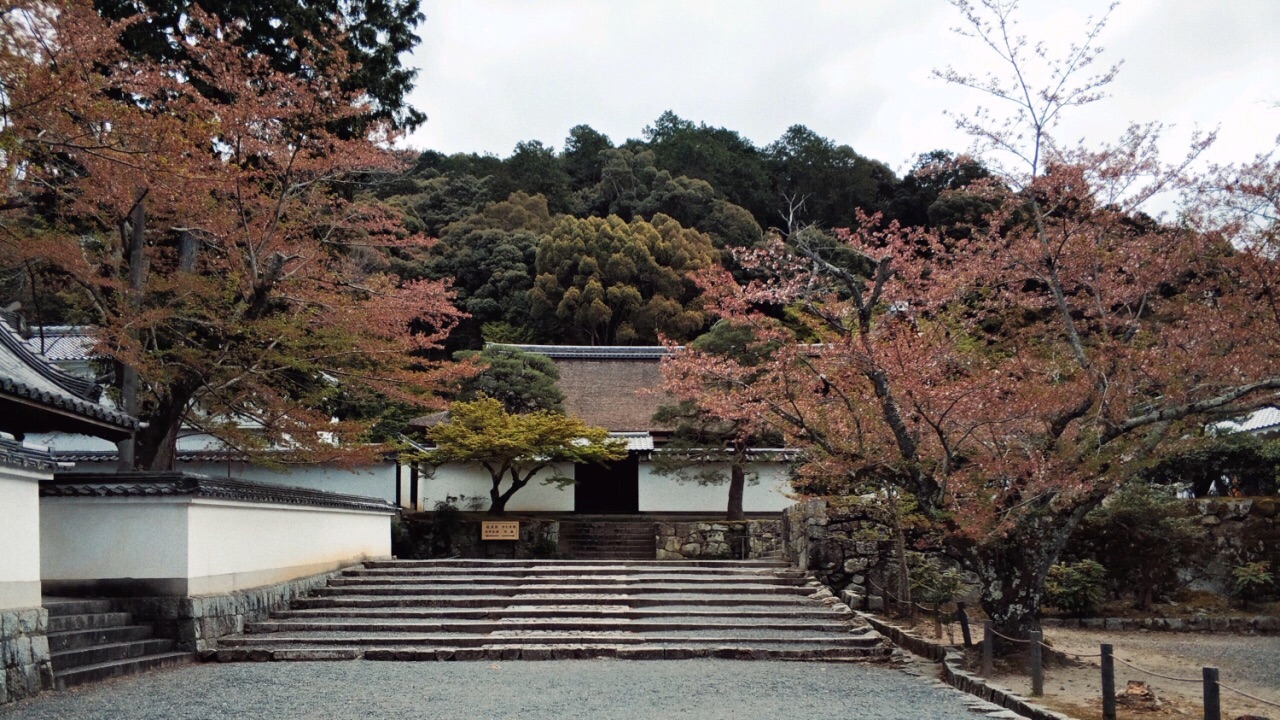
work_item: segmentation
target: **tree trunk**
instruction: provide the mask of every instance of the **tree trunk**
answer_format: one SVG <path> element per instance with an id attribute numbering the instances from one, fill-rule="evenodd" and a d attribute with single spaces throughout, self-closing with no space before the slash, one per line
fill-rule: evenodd
<path id="1" fill-rule="evenodd" d="M 731 474 L 729 488 L 727 514 L 727 521 L 739 521 L 745 519 L 744 506 L 743 507 L 746 475 L 743 467 L 739 462 L 734 462 L 731 467 Z"/>
<path id="2" fill-rule="evenodd" d="M 1018 640 L 1027 640 L 1031 631 L 1040 629 L 1040 612 L 1044 591 L 1044 581 L 1050 566 L 1056 562 L 1068 537 L 1084 513 L 1082 509 L 1064 514 L 1047 508 L 1027 516 L 1005 536 L 992 539 L 972 549 L 976 560 L 975 569 L 983 584 L 981 603 L 997 633 Z M 996 636 L 996 647 L 1003 651 L 1024 651 L 1028 645 L 1009 641 Z"/>
<path id="3" fill-rule="evenodd" d="M 171 471 L 175 469 L 176 457 L 176 444 L 189 403 L 196 389 L 179 383 L 174 385 L 169 394 L 160 405 L 140 418 L 146 422 L 147 426 L 138 430 L 135 436 L 135 448 L 134 469 L 145 471 Z"/>

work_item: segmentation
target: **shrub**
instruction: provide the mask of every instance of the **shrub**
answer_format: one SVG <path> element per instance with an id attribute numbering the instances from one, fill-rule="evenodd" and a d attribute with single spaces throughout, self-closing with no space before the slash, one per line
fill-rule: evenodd
<path id="1" fill-rule="evenodd" d="M 960 569 L 953 567 L 944 567 L 943 561 L 936 556 L 909 551 L 908 556 L 910 586 L 913 600 L 923 603 L 939 605 L 954 601 L 963 594 L 965 584 Z"/>
<path id="2" fill-rule="evenodd" d="M 1248 601 L 1258 599 L 1267 593 L 1274 585 L 1274 578 L 1270 570 L 1270 563 L 1265 561 L 1245 563 L 1232 569 L 1232 594 L 1241 600 L 1242 604 L 1247 606 Z"/>
<path id="3" fill-rule="evenodd" d="M 1059 563 L 1050 567 L 1045 583 L 1045 598 L 1047 603 L 1061 611 L 1077 617 L 1083 617 L 1095 613 L 1105 598 L 1104 584 L 1107 572 L 1101 564 L 1091 559 L 1086 559 L 1079 562 L 1068 564 Z"/>
<path id="4" fill-rule="evenodd" d="M 1120 489 L 1106 504 L 1087 515 L 1072 537 L 1066 552 L 1067 557 L 1094 559 L 1102 565 L 1112 586 L 1120 592 L 1132 592 L 1137 606 L 1148 611 L 1156 596 L 1172 592 L 1180 586 L 1179 572 L 1197 566 L 1209 548 L 1205 529 L 1199 524 L 1190 503 L 1177 499 L 1171 489 L 1156 487 L 1140 482 L 1131 482 Z"/>

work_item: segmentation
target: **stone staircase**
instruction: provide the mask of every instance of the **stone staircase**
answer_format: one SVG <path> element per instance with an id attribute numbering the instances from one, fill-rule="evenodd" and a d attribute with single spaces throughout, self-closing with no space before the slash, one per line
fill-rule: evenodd
<path id="1" fill-rule="evenodd" d="M 193 662 L 195 653 L 177 651 L 175 641 L 154 637 L 153 626 L 135 623 L 130 613 L 116 612 L 112 601 L 45 598 L 44 603 L 49 615 L 48 637 L 56 689 L 63 689 L 108 678 L 134 674 L 153 669 Z"/>
<path id="2" fill-rule="evenodd" d="M 250 624 L 243 635 L 223 638 L 213 655 L 220 661 L 352 659 L 389 660 L 527 660 L 610 657 L 626 659 L 679 659 L 703 657 L 808 660 L 887 660 L 892 647 L 825 592 L 812 599 L 819 585 L 781 562 L 719 561 L 390 560 L 372 561 L 334 578 L 312 597 L 296 600 L 291 610 L 274 613 L 268 621 Z"/>
<path id="3" fill-rule="evenodd" d="M 605 520 L 599 521 L 581 520 L 564 520 L 560 522 L 559 541 L 561 551 L 572 558 L 582 560 L 653 560 L 656 556 L 656 525 L 652 522 Z"/>

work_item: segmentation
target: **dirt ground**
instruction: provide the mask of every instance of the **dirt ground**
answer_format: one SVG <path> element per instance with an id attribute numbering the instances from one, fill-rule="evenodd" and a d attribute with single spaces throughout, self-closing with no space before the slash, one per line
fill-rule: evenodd
<path id="1" fill-rule="evenodd" d="M 1129 681 L 1145 681 L 1159 701 L 1152 706 L 1120 709 L 1121 720 L 1163 717 L 1202 718 L 1201 667 L 1218 667 L 1220 682 L 1261 698 L 1280 703 L 1280 637 L 1180 633 L 1095 631 L 1054 629 L 1047 634 L 1048 642 L 1058 650 L 1085 655 L 1098 654 L 1102 642 L 1112 643 L 1116 659 L 1116 690 L 1123 690 Z M 1101 719 L 1101 685 L 1099 659 L 1083 657 L 1073 666 L 1050 666 L 1045 673 L 1045 704 L 1081 720 Z M 1280 719 L 1280 709 L 1259 703 L 1224 689 L 1220 692 L 1223 718 L 1235 718 L 1246 715 Z M 1030 678 L 1023 672 L 1006 671 L 996 677 L 996 682 L 1028 697 L 1030 693 Z M 1179 682 L 1157 677 L 1120 662 L 1125 661 L 1152 672 L 1193 682 Z"/>
<path id="2" fill-rule="evenodd" d="M 1050 628 L 1045 639 L 1057 650 L 1084 655 L 1098 655 L 1101 642 L 1112 643 L 1116 658 L 1161 675 L 1195 681 L 1179 682 L 1158 678 L 1116 661 L 1116 690 L 1124 690 L 1129 680 L 1146 682 L 1158 700 L 1156 707 L 1118 707 L 1119 720 L 1154 720 L 1167 717 L 1202 718 L 1202 666 L 1218 667 L 1220 682 L 1266 700 L 1280 703 L 1280 636 L 1207 634 L 1139 631 L 1127 632 Z M 1101 682 L 1098 658 L 1080 658 L 1072 665 L 1052 664 L 1045 672 L 1045 696 L 1035 702 L 1081 720 L 1101 720 Z M 1280 708 L 1256 702 L 1224 689 L 1221 693 L 1222 718 L 1234 719 L 1246 715 L 1280 720 Z M 1020 662 L 997 664 L 994 683 L 1030 698 L 1030 679 Z M 942 641 L 959 644 L 961 634 L 957 625 L 943 627 Z M 934 638 L 934 625 L 926 620 L 918 623 L 917 632 L 925 638 Z M 974 627 L 974 646 L 981 644 L 981 627 Z M 973 654 L 976 672 L 977 653 Z"/>

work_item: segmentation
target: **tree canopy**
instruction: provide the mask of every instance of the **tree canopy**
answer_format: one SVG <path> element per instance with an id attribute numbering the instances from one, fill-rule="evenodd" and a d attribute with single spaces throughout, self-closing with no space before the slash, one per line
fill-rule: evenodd
<path id="1" fill-rule="evenodd" d="M 390 120 L 372 119 L 364 91 L 346 86 L 349 66 L 335 37 L 316 34 L 296 50 L 300 71 L 284 74 L 266 56 L 242 51 L 243 23 L 223 23 L 191 7 L 185 15 L 192 30 L 169 39 L 181 50 L 172 59 L 132 60 L 120 38 L 143 19 L 108 22 L 78 1 L 28 3 L 8 1 L 0 14 L 0 76 L 7 113 L 0 140 L 4 148 L 5 194 L 0 215 L 0 257 L 4 266 L 24 268 L 41 282 L 59 288 L 66 305 L 97 328 L 98 351 L 141 376 L 139 415 L 147 424 L 138 436 L 136 462 L 140 468 L 163 469 L 173 465 L 176 433 L 185 425 L 209 432 L 245 453 L 271 448 L 314 459 L 356 459 L 377 450 L 361 448 L 368 422 L 332 422 L 329 399 L 346 386 L 411 403 L 431 403 L 431 393 L 459 371 L 414 356 L 438 347 L 458 318 L 443 281 L 404 281 L 388 270 L 386 249 L 424 247 L 428 240 L 403 233 L 385 207 L 351 192 L 368 173 L 397 170 L 397 160 L 377 144 L 391 135 Z M 361 118 L 359 134 L 345 121 Z"/>
<path id="2" fill-rule="evenodd" d="M 526 413 L 509 413 L 497 399 L 483 397 L 469 402 L 455 402 L 450 407 L 448 420 L 429 429 L 426 434 L 435 447 L 422 460 L 434 465 L 475 462 L 481 464 L 491 475 L 490 514 L 503 514 L 511 497 L 530 482 L 538 473 L 559 464 L 605 462 L 624 458 L 627 452 L 625 440 L 609 438 L 607 429 L 587 425 L 577 418 L 543 410 Z M 572 484 L 574 478 L 551 474 L 543 482 L 564 486 Z"/>

